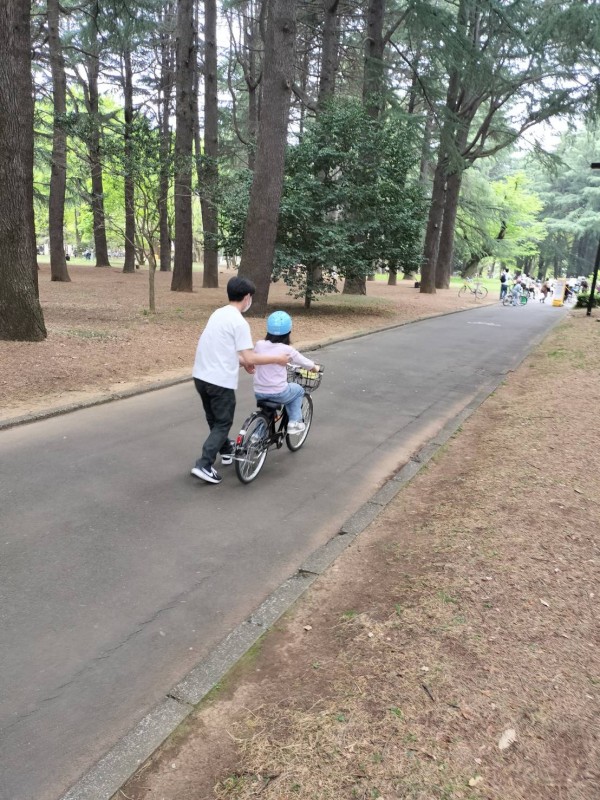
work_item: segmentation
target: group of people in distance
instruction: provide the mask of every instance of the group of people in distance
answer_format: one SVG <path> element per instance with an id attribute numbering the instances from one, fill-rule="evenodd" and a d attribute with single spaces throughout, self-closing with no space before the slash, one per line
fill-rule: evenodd
<path id="1" fill-rule="evenodd" d="M 547 296 L 553 292 L 554 283 L 551 279 L 541 280 L 536 280 L 523 273 L 518 274 L 512 277 L 507 268 L 503 268 L 500 277 L 500 300 L 504 299 L 510 289 L 511 294 L 515 303 L 519 302 L 519 298 L 526 293 L 529 299 L 534 299 L 539 294 L 540 302 L 545 302 Z M 589 286 L 586 278 L 583 277 L 578 279 L 571 279 L 566 283 L 565 288 L 564 300 L 565 302 L 575 293 L 579 291 L 587 291 Z"/>
<path id="2" fill-rule="evenodd" d="M 242 315 L 250 309 L 256 288 L 250 280 L 237 276 L 230 279 L 227 285 L 228 304 L 212 313 L 199 340 L 192 374 L 196 389 L 200 396 L 210 432 L 202 448 L 202 453 L 191 470 L 193 476 L 207 483 L 218 484 L 223 480 L 213 465 L 220 454 L 222 466 L 232 464 L 235 444 L 229 438 L 229 432 L 233 423 L 240 366 L 253 376 L 256 399 L 269 400 L 285 405 L 288 415 L 288 433 L 299 433 L 306 428 L 301 413 L 304 390 L 299 384 L 287 382 L 287 364 L 292 363 L 312 371 L 319 371 L 320 367 L 311 360 L 303 356 L 291 346 L 292 317 L 285 311 L 275 311 L 267 318 L 265 338 L 253 345 L 250 327 Z"/>

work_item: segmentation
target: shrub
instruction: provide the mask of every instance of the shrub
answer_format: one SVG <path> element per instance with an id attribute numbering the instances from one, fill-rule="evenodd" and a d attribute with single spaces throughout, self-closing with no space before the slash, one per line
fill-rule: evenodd
<path id="1" fill-rule="evenodd" d="M 576 306 L 577 308 L 587 307 L 590 297 L 589 293 L 580 293 L 577 297 Z M 592 306 L 595 307 L 600 306 L 600 296 L 596 295 L 597 296 L 593 299 Z"/>

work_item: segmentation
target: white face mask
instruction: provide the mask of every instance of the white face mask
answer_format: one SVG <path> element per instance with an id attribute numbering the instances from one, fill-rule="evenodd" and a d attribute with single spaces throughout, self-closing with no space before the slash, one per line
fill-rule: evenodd
<path id="1" fill-rule="evenodd" d="M 242 309 L 242 313 L 245 313 L 251 308 L 252 304 L 252 297 L 250 297 L 248 303 L 248 305 L 244 308 Z"/>

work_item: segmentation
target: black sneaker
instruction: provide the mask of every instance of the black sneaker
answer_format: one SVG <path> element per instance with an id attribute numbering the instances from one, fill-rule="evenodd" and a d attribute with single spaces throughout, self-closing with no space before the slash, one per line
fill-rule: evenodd
<path id="1" fill-rule="evenodd" d="M 191 471 L 192 475 L 206 482 L 216 484 L 220 483 L 222 480 L 222 478 L 216 471 L 213 467 L 194 467 Z"/>

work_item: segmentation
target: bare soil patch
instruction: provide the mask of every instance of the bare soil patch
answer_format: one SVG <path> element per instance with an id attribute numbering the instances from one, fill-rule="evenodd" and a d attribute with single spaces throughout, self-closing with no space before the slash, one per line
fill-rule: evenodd
<path id="1" fill-rule="evenodd" d="M 258 797 L 268 800 L 352 800 L 369 798 L 415 800 L 589 800 L 600 797 L 600 633 L 598 609 L 600 568 L 600 434 L 595 417 L 600 406 L 600 324 L 575 314 L 543 343 L 465 425 L 447 447 L 386 509 L 182 727 L 116 796 L 130 800 L 245 800 Z"/>
<path id="2" fill-rule="evenodd" d="M 171 273 L 156 273 L 157 314 L 148 314 L 147 271 L 127 276 L 117 269 L 70 266 L 72 283 L 50 283 L 49 266 L 42 266 L 39 274 L 40 294 L 49 337 L 42 343 L 0 342 L 0 419 L 54 405 L 63 405 L 92 395 L 110 393 L 134 385 L 190 374 L 198 337 L 211 312 L 226 301 L 225 285 L 232 272 L 223 271 L 219 276 L 223 288 L 213 290 L 197 289 L 191 294 L 170 292 Z M 409 281 L 392 288 L 381 282 L 368 282 L 368 298 L 337 295 L 316 302 L 311 312 L 306 312 L 301 301 L 293 300 L 282 283 L 273 284 L 270 295 L 270 306 L 289 309 L 294 317 L 294 342 L 304 347 L 338 336 L 369 330 L 476 305 L 473 299 L 459 299 L 455 288 L 432 296 L 420 294 Z M 249 318 L 255 338 L 264 335 L 264 321 Z M 201 273 L 193 275 L 197 286 L 201 286 Z"/>

